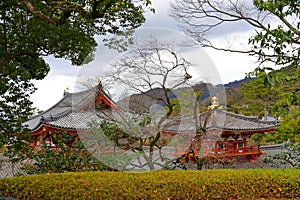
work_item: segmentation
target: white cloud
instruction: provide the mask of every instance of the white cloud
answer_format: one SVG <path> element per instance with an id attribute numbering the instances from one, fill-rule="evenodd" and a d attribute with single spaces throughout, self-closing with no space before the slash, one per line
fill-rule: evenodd
<path id="1" fill-rule="evenodd" d="M 87 65 L 80 67 L 72 67 L 69 62 L 62 59 L 57 60 L 52 58 L 47 59 L 51 66 L 51 71 L 47 77 L 43 80 L 34 82 L 38 88 L 38 90 L 31 98 L 34 103 L 34 106 L 44 110 L 55 104 L 57 102 L 62 98 L 63 92 L 66 86 L 70 86 L 70 92 L 74 91 L 78 74 L 85 74 L 88 78 L 97 77 L 105 69 L 109 62 L 116 58 L 117 54 L 109 50 L 105 47 L 99 47 L 97 51 L 95 60 Z M 244 55 L 227 53 L 213 50 L 211 49 L 204 49 L 214 64 L 216 69 L 212 70 L 209 66 L 207 69 L 207 73 L 219 73 L 220 77 L 216 78 L 219 80 L 210 80 L 216 83 L 219 82 L 227 83 L 235 80 L 244 78 L 245 74 L 255 68 L 254 59 Z M 159 27 L 180 31 L 174 19 L 168 16 L 169 8 L 169 0 L 153 0 L 153 6 L 156 10 L 155 14 L 151 13 L 147 13 L 147 20 L 143 27 Z M 215 41 L 223 45 L 225 44 L 223 34 L 231 31 L 238 32 L 242 31 L 245 38 L 248 37 L 247 27 L 244 27 L 239 24 L 226 29 L 217 31 L 213 36 Z M 199 55 L 194 55 L 197 59 Z M 241 38 L 236 38 L 237 40 L 241 40 Z"/>
<path id="2" fill-rule="evenodd" d="M 209 48 L 204 49 L 208 54 L 214 63 L 218 71 L 224 84 L 235 80 L 245 79 L 246 74 L 254 70 L 258 65 L 256 57 L 243 53 L 235 53 L 216 50 Z M 232 33 L 223 37 L 219 37 L 212 40 L 212 42 L 215 46 L 233 49 L 237 49 L 246 51 L 249 50 L 248 45 L 248 39 L 252 32 L 248 31 L 249 32 Z"/>
<path id="3" fill-rule="evenodd" d="M 70 65 L 70 62 L 62 59 L 55 59 L 50 57 L 45 60 L 51 65 L 51 69 L 48 75 L 42 80 L 37 80 L 33 81 L 38 90 L 30 97 L 33 102 L 33 106 L 38 108 L 42 110 L 46 110 L 60 100 L 63 96 L 63 92 L 68 86 L 71 93 L 74 87 L 75 81 L 80 67 L 75 67 Z"/>
<path id="4" fill-rule="evenodd" d="M 54 76 L 48 76 L 43 80 L 37 81 L 33 81 L 35 85 L 38 89 L 31 97 L 31 99 L 33 102 L 33 106 L 39 108 L 37 109 L 45 110 L 47 109 L 59 101 L 63 96 L 64 90 L 68 87 L 70 88 L 69 92 L 72 92 L 72 88 L 74 88 L 75 81 L 74 77 L 62 75 L 56 75 Z"/>

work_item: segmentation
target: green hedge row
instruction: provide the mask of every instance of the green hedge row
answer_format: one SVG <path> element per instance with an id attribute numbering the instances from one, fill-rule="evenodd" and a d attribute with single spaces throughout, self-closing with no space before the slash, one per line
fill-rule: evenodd
<path id="1" fill-rule="evenodd" d="M 159 171 L 138 173 L 130 172 L 87 172 L 38 175 L 0 179 L 0 197 L 13 197 L 17 199 L 117 199 L 275 199 L 279 198 L 282 199 L 288 198 L 295 199 L 300 199 L 300 170 L 290 169 L 271 170 L 261 169 L 255 169 L 253 170 L 215 170 L 193 171 Z"/>

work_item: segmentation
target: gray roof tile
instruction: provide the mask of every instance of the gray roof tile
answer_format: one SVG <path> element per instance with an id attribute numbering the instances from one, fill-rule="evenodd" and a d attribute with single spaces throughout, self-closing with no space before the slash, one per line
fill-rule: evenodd
<path id="1" fill-rule="evenodd" d="M 249 116 L 250 117 L 231 113 L 224 110 L 215 110 L 207 120 L 207 124 L 206 128 L 211 129 L 215 128 L 225 130 L 236 130 L 240 131 L 245 130 L 245 131 L 250 130 L 258 130 L 271 129 L 277 126 L 276 121 L 267 122 L 259 120 L 257 117 Z M 168 131 L 188 132 L 192 132 L 196 130 L 195 121 L 193 117 L 186 117 L 184 118 L 173 118 L 168 120 L 164 125 L 163 130 Z M 197 116 L 201 125 L 203 126 L 205 119 L 205 117 L 208 112 L 204 112 Z"/>
<path id="2" fill-rule="evenodd" d="M 67 127 L 71 128 L 74 124 L 74 127 L 85 127 L 81 121 L 76 119 L 88 119 L 88 117 L 91 113 L 87 112 L 87 113 L 82 112 L 82 113 L 78 112 L 81 108 L 87 105 L 91 102 L 93 103 L 89 109 L 92 111 L 97 109 L 93 101 L 95 99 L 96 95 L 99 90 L 98 86 L 91 89 L 85 91 L 74 93 L 65 93 L 62 99 L 50 108 L 42 113 L 33 117 L 27 121 L 22 124 L 27 127 L 31 130 L 35 130 L 37 128 L 46 121 L 50 124 L 50 120 L 53 125 L 57 125 L 61 127 Z M 106 94 L 103 90 L 100 90 L 101 93 L 115 105 L 115 104 Z"/>

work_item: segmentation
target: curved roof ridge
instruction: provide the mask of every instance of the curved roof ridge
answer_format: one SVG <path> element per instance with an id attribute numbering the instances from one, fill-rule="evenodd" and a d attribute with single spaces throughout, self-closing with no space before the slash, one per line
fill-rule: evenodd
<path id="1" fill-rule="evenodd" d="M 273 126 L 278 126 L 278 122 L 276 121 L 265 121 L 258 118 L 258 116 L 247 116 L 239 114 L 229 112 L 224 110 L 224 112 L 232 117 L 237 118 L 239 118 L 243 120 L 248 121 L 264 124 L 265 124 L 275 127 Z"/>
<path id="2" fill-rule="evenodd" d="M 67 94 L 75 95 L 79 95 L 90 92 L 93 90 L 97 90 L 99 88 L 96 88 L 100 86 L 99 85 L 92 87 L 92 88 L 76 92 L 71 93 L 67 92 Z M 108 99 L 113 101 L 109 95 L 104 91 L 102 87 L 101 88 L 100 92 L 101 91 Z"/>
<path id="3" fill-rule="evenodd" d="M 112 104 L 116 107 L 118 107 L 116 102 L 102 89 L 104 88 L 101 88 L 101 91 L 104 96 L 109 99 Z"/>
<path id="4" fill-rule="evenodd" d="M 42 117 L 44 113 L 45 114 L 46 113 L 58 105 L 70 95 L 73 93 L 65 93 L 65 95 L 56 103 L 46 110 L 41 113 L 40 113 L 29 118 L 27 121 L 34 119 L 38 117 Z"/>
<path id="5" fill-rule="evenodd" d="M 46 118 L 41 115 L 39 116 L 40 118 L 38 122 L 35 126 L 30 129 L 33 130 L 37 129 L 40 125 L 45 124 L 47 124 L 47 122 L 50 122 L 66 116 L 72 112 L 72 110 L 67 110 L 63 112 L 58 115 L 57 115 L 53 117 L 50 113 L 50 117 L 46 117 Z"/>
<path id="6" fill-rule="evenodd" d="M 50 113 L 50 116 L 46 118 L 41 119 L 42 122 L 46 122 L 53 121 L 66 116 L 67 115 L 73 112 L 72 110 L 67 110 L 65 111 L 54 116 L 53 117 Z"/>
<path id="7" fill-rule="evenodd" d="M 79 96 L 83 94 L 87 94 L 93 91 L 93 89 L 96 93 L 98 91 L 96 90 L 100 87 L 101 87 L 100 91 L 98 92 L 100 92 L 116 107 L 118 107 L 116 102 L 108 95 L 106 91 L 105 91 L 102 89 L 104 88 L 98 85 L 95 86 L 89 89 L 73 93 L 68 93 L 74 96 L 72 97 L 76 97 Z"/>
<path id="8" fill-rule="evenodd" d="M 66 94 L 77 95 L 79 95 L 90 92 L 91 90 L 98 89 L 96 87 L 98 86 L 93 87 L 85 90 L 84 90 L 76 92 L 66 92 Z"/>
<path id="9" fill-rule="evenodd" d="M 89 93 L 87 92 L 91 90 L 85 90 L 83 91 L 73 93 L 67 92 L 66 92 L 62 98 L 49 108 L 44 111 L 43 112 L 33 116 L 26 121 L 28 121 L 36 118 L 41 117 L 54 108 L 66 99 L 71 97 L 72 99 L 73 95 L 75 95 L 85 93 Z M 62 113 L 57 114 L 59 115 Z"/>
<path id="10" fill-rule="evenodd" d="M 93 121 L 96 120 L 102 120 L 97 114 L 97 113 L 92 111 L 89 111 L 85 112 L 70 112 L 66 115 L 58 117 L 60 118 L 51 119 L 53 120 L 44 121 L 43 124 L 44 124 L 59 128 L 71 129 L 78 130 L 87 130 L 90 128 L 88 124 Z"/>
<path id="11" fill-rule="evenodd" d="M 233 117 L 243 119 L 249 121 L 259 121 L 258 117 L 256 116 L 247 116 L 243 115 L 230 112 L 226 110 L 222 110 L 223 112 Z"/>

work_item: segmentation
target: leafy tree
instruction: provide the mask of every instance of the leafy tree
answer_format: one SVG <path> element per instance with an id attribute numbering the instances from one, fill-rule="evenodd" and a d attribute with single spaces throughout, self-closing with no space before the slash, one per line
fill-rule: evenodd
<path id="1" fill-rule="evenodd" d="M 272 108 L 276 105 L 279 100 L 286 98 L 291 90 L 286 90 L 288 91 L 283 90 L 283 87 L 273 87 L 269 85 L 266 85 L 265 82 L 264 77 L 258 77 L 254 79 L 247 83 L 242 84 L 240 88 L 240 93 L 241 97 L 239 101 L 234 103 L 239 106 L 239 112 L 248 115 L 264 116 L 265 112 L 265 108 L 267 109 L 266 110 L 269 115 L 273 115 L 277 114 Z"/>
<path id="2" fill-rule="evenodd" d="M 255 89 L 263 90 L 268 90 L 272 93 L 276 93 L 276 86 L 289 83 L 299 82 L 300 75 L 299 62 L 299 51 L 300 33 L 299 29 L 300 25 L 300 17 L 299 1 L 289 0 L 257 0 L 249 1 L 227 0 L 223 1 L 213 0 L 177 0 L 172 5 L 172 10 L 171 14 L 181 25 L 184 30 L 201 44 L 205 47 L 231 52 L 246 53 L 252 56 L 257 56 L 258 60 L 260 64 L 257 69 L 249 74 L 249 76 L 259 77 L 263 77 L 263 80 L 260 79 L 257 86 L 251 84 L 250 93 L 253 95 L 257 94 L 251 92 L 256 87 L 261 87 Z M 209 34 L 218 28 L 225 27 L 233 23 L 243 23 L 252 28 L 256 33 L 248 39 L 248 48 L 242 48 L 231 44 L 230 47 L 218 46 L 209 38 Z M 285 74 L 281 73 L 267 73 L 274 70 L 272 67 L 268 67 L 267 62 L 280 66 L 285 66 L 290 72 Z M 262 89 L 262 82 L 268 88 Z M 265 98 L 269 99 L 268 95 L 262 93 Z"/>
<path id="3" fill-rule="evenodd" d="M 25 166 L 24 169 L 27 174 L 57 173 L 61 173 L 71 171 L 75 172 L 91 170 L 111 170 L 109 167 L 105 166 L 94 158 L 91 153 L 92 152 L 87 151 L 83 143 L 79 140 L 77 135 L 71 135 L 65 132 L 61 131 L 62 132 L 54 132 L 51 137 L 51 142 L 46 142 L 42 145 L 34 149 L 27 145 L 23 145 L 21 151 L 18 152 L 19 154 L 18 160 L 27 160 L 23 162 Z"/>
<path id="4" fill-rule="evenodd" d="M 34 86 L 30 81 L 35 79 L 39 80 L 44 78 L 50 69 L 44 58 L 48 56 L 70 60 L 73 65 L 81 65 L 91 60 L 92 54 L 96 46 L 95 35 L 106 35 L 106 42 L 111 46 L 108 39 L 113 36 L 119 35 L 124 36 L 129 32 L 141 25 L 145 20 L 143 15 L 144 9 L 150 6 L 150 0 L 136 1 L 132 0 L 126 1 L 115 0 L 107 1 L 89 0 L 79 1 L 75 0 L 67 1 L 51 1 L 45 0 L 41 1 L 27 0 L 4 0 L 0 2 L 0 36 L 1 40 L 0 47 L 0 130 L 1 138 L 0 146 L 4 143 L 11 134 L 25 131 L 21 125 L 27 118 L 32 113 L 31 104 L 29 97 L 35 90 Z M 122 40 L 119 46 L 114 46 L 120 50 L 125 47 L 127 40 Z"/>
<path id="5" fill-rule="evenodd" d="M 275 133 L 267 136 L 267 140 L 269 141 L 273 141 L 277 143 L 281 143 L 285 142 L 289 140 L 293 143 L 298 142 L 296 143 L 300 143 L 300 107 L 298 106 L 291 106 L 288 114 L 283 116 L 283 118 L 279 127 L 277 128 Z"/>
<path id="6" fill-rule="evenodd" d="M 280 70 L 275 70 L 269 73 L 268 75 L 264 72 L 265 75 L 260 75 L 259 77 L 253 78 L 249 81 L 243 83 L 239 88 L 235 88 L 235 90 L 231 88 L 226 88 L 227 105 L 229 110 L 233 112 L 240 113 L 245 115 L 264 116 L 265 112 L 265 107 L 268 115 L 275 116 L 279 117 L 288 114 L 290 106 L 296 103 L 299 94 L 299 82 L 295 81 L 282 80 L 279 85 L 278 82 L 274 85 L 269 84 L 268 77 L 277 77 L 279 76 L 286 77 L 291 75 L 284 70 L 289 68 L 285 68 Z"/>
<path id="7" fill-rule="evenodd" d="M 181 88 L 176 91 L 177 95 L 177 98 L 173 98 L 169 100 L 173 106 L 173 111 L 172 116 L 192 116 L 200 113 L 200 109 L 205 111 L 207 107 L 201 109 L 200 104 L 200 97 L 202 96 L 202 92 L 200 91 L 196 91 L 197 88 L 191 88 Z M 165 107 L 166 111 L 167 113 L 168 111 L 168 107 Z"/>
<path id="8" fill-rule="evenodd" d="M 286 103 L 286 107 L 277 107 L 277 111 L 280 111 L 284 114 L 280 123 L 280 126 L 277 128 L 275 133 L 269 133 L 262 139 L 267 142 L 285 143 L 282 152 L 276 153 L 272 155 L 268 155 L 262 158 L 262 162 L 263 161 L 267 163 L 271 163 L 275 167 L 282 166 L 296 168 L 300 168 L 300 109 L 300 104 L 299 97 L 294 94 L 290 96 L 289 101 L 285 101 Z"/>
<path id="9" fill-rule="evenodd" d="M 266 163 L 270 163 L 273 167 L 277 168 L 281 166 L 300 169 L 300 144 L 298 143 L 286 143 L 283 148 L 283 152 L 277 153 L 273 155 L 268 155 L 262 158 L 262 161 Z"/>

